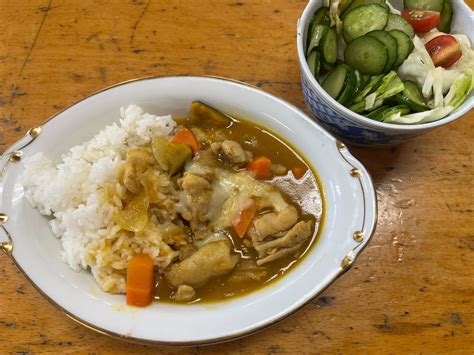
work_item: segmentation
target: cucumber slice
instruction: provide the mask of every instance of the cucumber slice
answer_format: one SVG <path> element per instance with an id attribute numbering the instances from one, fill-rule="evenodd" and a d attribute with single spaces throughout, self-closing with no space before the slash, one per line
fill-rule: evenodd
<path id="1" fill-rule="evenodd" d="M 308 66 L 313 76 L 317 79 L 319 78 L 320 69 L 321 63 L 321 56 L 319 52 L 315 50 L 314 49 L 306 59 L 308 64 Z"/>
<path id="2" fill-rule="evenodd" d="M 385 105 L 393 106 L 401 104 L 396 98 L 396 95 L 394 96 L 393 96 L 386 98 L 383 102 L 384 106 Z"/>
<path id="3" fill-rule="evenodd" d="M 326 62 L 323 56 L 321 56 L 321 63 L 322 67 L 328 71 L 332 70 L 335 66 L 334 63 L 332 64 Z"/>
<path id="4" fill-rule="evenodd" d="M 378 39 L 368 35 L 357 38 L 348 44 L 345 50 L 344 56 L 346 64 L 364 74 L 377 75 L 383 72 L 388 60 L 388 51 L 384 44 Z"/>
<path id="5" fill-rule="evenodd" d="M 360 92 L 361 92 L 364 87 L 365 87 L 366 83 L 364 76 L 357 70 L 355 70 L 354 73 L 357 80 L 355 91 L 353 97 L 354 95 L 354 99 L 358 94 Z"/>
<path id="6" fill-rule="evenodd" d="M 346 9 L 351 5 L 353 1 L 351 0 L 341 0 L 338 6 L 339 14 L 343 14 Z"/>
<path id="7" fill-rule="evenodd" d="M 443 9 L 441 13 L 441 17 L 440 22 L 437 28 L 440 31 L 446 33 L 450 33 L 451 29 L 451 25 L 453 16 L 453 11 L 452 4 L 451 0 L 445 0 Z"/>
<path id="8" fill-rule="evenodd" d="M 421 105 L 425 105 L 424 97 L 423 97 L 422 93 L 414 81 L 406 80 L 404 82 L 403 80 L 404 88 L 403 92 L 409 97 L 411 101 L 415 102 Z"/>
<path id="9" fill-rule="evenodd" d="M 407 34 L 400 30 L 389 30 L 388 33 L 394 37 L 397 42 L 397 59 L 394 64 L 392 68 L 396 68 L 403 63 L 403 62 L 413 50 L 413 43 Z"/>
<path id="10" fill-rule="evenodd" d="M 444 0 L 403 0 L 404 8 L 422 10 L 429 10 L 441 12 L 443 9 L 444 4 Z"/>
<path id="11" fill-rule="evenodd" d="M 322 85 L 325 90 L 332 98 L 337 99 L 341 93 L 343 89 L 347 74 L 349 68 L 344 64 L 338 66 L 331 71 L 327 76 Z"/>
<path id="12" fill-rule="evenodd" d="M 336 32 L 334 28 L 330 28 L 326 33 L 321 40 L 321 53 L 323 57 L 325 62 L 329 64 L 335 64 L 337 57 L 337 36 Z"/>
<path id="13" fill-rule="evenodd" d="M 394 114 L 399 113 L 403 115 L 410 113 L 410 109 L 407 106 L 403 105 L 399 105 L 395 106 L 386 108 L 383 110 L 379 110 L 380 108 L 371 112 L 371 113 L 366 116 L 370 118 L 378 121 L 382 121 L 382 122 L 389 117 Z"/>
<path id="14" fill-rule="evenodd" d="M 315 26 L 314 21 L 314 16 L 310 21 L 309 25 L 308 26 L 306 41 L 306 47 L 308 48 L 310 43 Z"/>
<path id="15" fill-rule="evenodd" d="M 384 112 L 387 109 L 391 107 L 387 105 L 385 105 L 380 107 L 379 107 L 367 114 L 366 113 L 366 117 L 376 120 L 377 120 L 377 117 L 379 117 L 383 111 Z"/>
<path id="16" fill-rule="evenodd" d="M 315 65 L 315 71 L 314 75 L 316 79 L 318 79 L 320 74 L 321 64 L 321 56 L 319 52 L 316 52 Z"/>
<path id="17" fill-rule="evenodd" d="M 331 22 L 330 20 L 329 13 L 329 9 L 330 8 L 322 6 L 324 7 L 321 7 L 315 12 L 313 18 L 315 26 L 316 25 L 323 24 L 329 26 Z"/>
<path id="18" fill-rule="evenodd" d="M 381 30 L 386 26 L 388 19 L 388 10 L 379 4 L 369 4 L 360 6 L 350 11 L 345 18 L 343 22 L 343 36 L 346 43 L 350 43 L 351 41 L 368 33 L 374 30 Z"/>
<path id="19" fill-rule="evenodd" d="M 428 106 L 424 105 L 419 105 L 418 103 L 411 101 L 409 97 L 407 96 L 406 96 L 403 92 L 398 94 L 394 97 L 395 99 L 397 104 L 401 104 L 409 107 L 412 111 L 417 112 L 422 112 L 426 111 L 430 109 Z"/>
<path id="20" fill-rule="evenodd" d="M 316 61 L 319 61 L 319 57 L 320 53 L 315 50 L 314 50 L 307 56 L 306 60 L 309 68 L 313 76 L 315 76 L 316 68 Z"/>
<path id="21" fill-rule="evenodd" d="M 410 109 L 407 106 L 403 105 L 397 105 L 385 110 L 381 113 L 379 121 L 383 121 L 382 122 L 389 118 L 391 116 L 398 113 L 402 116 L 410 113 Z"/>
<path id="22" fill-rule="evenodd" d="M 386 32 L 381 30 L 377 30 L 368 33 L 367 35 L 374 37 L 380 40 L 385 46 L 387 50 L 388 59 L 383 71 L 386 72 L 390 71 L 397 58 L 397 46 L 398 48 L 397 42 L 393 36 Z"/>
<path id="23" fill-rule="evenodd" d="M 357 84 L 355 92 L 353 96 L 353 99 L 351 103 L 355 102 L 355 99 L 358 98 L 358 101 L 362 101 L 361 100 L 358 96 L 368 87 L 371 80 L 371 76 L 363 74 L 357 70 L 354 70 L 355 75 L 357 79 Z M 380 74 L 380 78 L 384 77 Z M 381 84 L 381 79 L 380 82 Z"/>
<path id="24" fill-rule="evenodd" d="M 365 5 L 374 4 L 378 4 L 384 7 L 388 10 L 389 9 L 385 2 L 385 0 L 355 0 L 351 2 L 351 3 L 344 12 L 341 9 L 341 19 L 344 20 L 347 14 L 356 8 Z"/>
<path id="25" fill-rule="evenodd" d="M 404 90 L 400 93 L 394 96 L 398 103 L 408 106 L 412 110 L 418 112 L 422 112 L 430 109 L 425 103 L 423 96 L 420 90 L 417 85 L 413 82 L 409 80 L 403 81 L 404 86 Z"/>
<path id="26" fill-rule="evenodd" d="M 313 49 L 314 49 L 319 46 L 319 44 L 321 40 L 329 29 L 329 27 L 325 25 L 316 25 L 313 32 L 312 37 L 308 46 L 307 51 L 307 55 L 309 55 Z"/>
<path id="27" fill-rule="evenodd" d="M 347 72 L 346 78 L 344 83 L 344 87 L 342 92 L 339 96 L 337 100 L 340 103 L 345 106 L 347 106 L 351 104 L 352 100 L 354 97 L 356 92 L 356 88 L 358 81 L 355 73 L 354 70 L 353 70 L 349 68 Z"/>
<path id="28" fill-rule="evenodd" d="M 411 25 L 406 19 L 399 15 L 395 14 L 389 13 L 388 17 L 388 21 L 386 26 L 383 30 L 388 31 L 395 29 L 400 30 L 404 32 L 411 38 L 413 38 L 415 34 L 413 27 Z"/>
<path id="29" fill-rule="evenodd" d="M 316 26 L 322 24 L 329 26 L 330 24 L 329 12 L 329 8 L 327 7 L 320 7 L 314 14 L 311 20 L 308 28 L 307 37 L 307 46 L 308 44 L 308 47 L 312 37 Z"/>

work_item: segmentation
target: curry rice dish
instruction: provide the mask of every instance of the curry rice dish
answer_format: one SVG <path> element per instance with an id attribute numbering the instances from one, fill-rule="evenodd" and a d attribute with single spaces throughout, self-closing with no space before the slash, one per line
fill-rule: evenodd
<path id="1" fill-rule="evenodd" d="M 107 292 L 125 294 L 129 305 L 146 306 L 153 300 L 187 303 L 222 300 L 258 289 L 287 272 L 304 254 L 315 241 L 323 214 L 323 200 L 316 176 L 300 155 L 279 137 L 264 128 L 222 113 L 196 100 L 192 105 L 188 117 L 154 116 L 133 105 L 121 110 L 121 121 L 108 126 L 89 141 L 74 147 L 62 157 L 62 162 L 57 166 L 41 152 L 26 160 L 23 181 L 27 201 L 48 217 L 53 234 L 62 241 L 62 259 L 74 270 L 89 269 L 101 289 Z"/>

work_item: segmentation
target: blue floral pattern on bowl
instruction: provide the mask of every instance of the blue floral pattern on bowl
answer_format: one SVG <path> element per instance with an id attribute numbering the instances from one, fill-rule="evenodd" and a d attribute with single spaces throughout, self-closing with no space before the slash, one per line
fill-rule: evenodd
<path id="1" fill-rule="evenodd" d="M 352 121 L 347 118 L 340 112 L 335 109 L 320 96 L 317 91 L 312 88 L 312 85 L 302 72 L 301 77 L 302 88 L 305 100 L 312 112 L 315 119 L 319 121 L 325 128 L 337 136 L 342 140 L 348 143 L 352 143 L 364 145 L 390 145 L 400 143 L 416 137 L 419 133 L 417 132 L 404 132 L 400 134 L 378 130 L 375 130 Z"/>

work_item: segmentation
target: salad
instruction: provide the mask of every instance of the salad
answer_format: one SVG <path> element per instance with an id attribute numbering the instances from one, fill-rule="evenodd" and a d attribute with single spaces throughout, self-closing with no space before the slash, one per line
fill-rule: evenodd
<path id="1" fill-rule="evenodd" d="M 474 86 L 474 55 L 469 38 L 463 34 L 450 34 L 453 15 L 452 0 L 404 0 L 404 9 L 400 12 L 386 0 L 323 0 L 323 5 L 314 14 L 308 28 L 306 48 L 306 59 L 310 71 L 330 96 L 353 111 L 377 121 L 402 124 L 417 124 L 438 120 L 448 115 L 466 100 Z"/>

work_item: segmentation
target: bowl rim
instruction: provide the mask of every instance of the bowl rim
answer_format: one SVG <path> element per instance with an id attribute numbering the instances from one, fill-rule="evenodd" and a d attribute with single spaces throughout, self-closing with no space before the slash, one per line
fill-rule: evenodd
<path id="1" fill-rule="evenodd" d="M 362 251 L 368 244 L 375 233 L 378 219 L 378 207 L 375 187 L 371 176 L 362 163 L 351 154 L 346 145 L 337 139 L 323 127 L 313 120 L 305 113 L 293 104 L 258 87 L 248 83 L 234 79 L 217 76 L 205 75 L 200 76 L 185 74 L 181 75 L 154 75 L 130 79 L 117 83 L 95 91 L 68 105 L 52 115 L 35 127 L 30 128 L 24 136 L 9 146 L 0 157 L 0 178 L 7 168 L 9 163 L 15 160 L 22 155 L 16 156 L 15 154 L 32 143 L 39 136 L 34 130 L 41 127 L 75 105 L 91 97 L 114 88 L 132 83 L 149 80 L 160 79 L 192 78 L 199 79 L 210 79 L 232 83 L 257 91 L 292 109 L 313 125 L 322 130 L 328 138 L 334 140 L 342 159 L 352 166 L 355 171 L 355 175 L 363 176 L 365 181 L 359 179 L 361 186 L 364 204 L 368 202 L 367 193 L 371 193 L 373 197 L 373 216 L 367 216 L 368 223 L 367 230 L 371 232 L 359 243 L 351 249 L 342 261 L 339 270 L 327 282 L 327 284 L 300 305 L 290 310 L 274 320 L 236 334 L 229 335 L 216 338 L 196 341 L 169 341 L 145 339 L 115 332 L 84 320 L 59 304 L 40 287 L 33 280 L 23 268 L 13 254 L 14 239 L 4 225 L 9 218 L 0 212 L 0 227 L 5 233 L 7 237 L 7 242 L 0 242 L 0 250 L 5 253 L 21 273 L 42 296 L 59 311 L 77 323 L 97 333 L 121 340 L 139 344 L 159 346 L 189 346 L 212 345 L 236 340 L 259 332 L 281 322 L 306 306 L 333 284 L 337 279 L 350 269 Z M 364 185 L 371 190 L 364 191 Z"/>
<path id="2" fill-rule="evenodd" d="M 461 117 L 468 112 L 474 107 L 474 95 L 472 94 L 466 98 L 465 102 L 461 105 L 453 112 L 444 118 L 431 122 L 408 125 L 400 124 L 393 124 L 376 121 L 359 114 L 345 107 L 330 96 L 321 86 L 312 74 L 306 61 L 303 38 L 311 17 L 316 9 L 323 5 L 321 0 L 309 0 L 297 22 L 297 34 L 296 38 L 297 46 L 297 53 L 300 67 L 304 74 L 309 80 L 311 86 L 323 97 L 326 102 L 335 107 L 332 108 L 343 113 L 345 119 L 368 126 L 370 128 L 377 128 L 386 131 L 401 132 L 426 130 L 447 124 Z M 472 12 L 467 5 L 462 1 L 460 4 L 466 13 Z"/>

